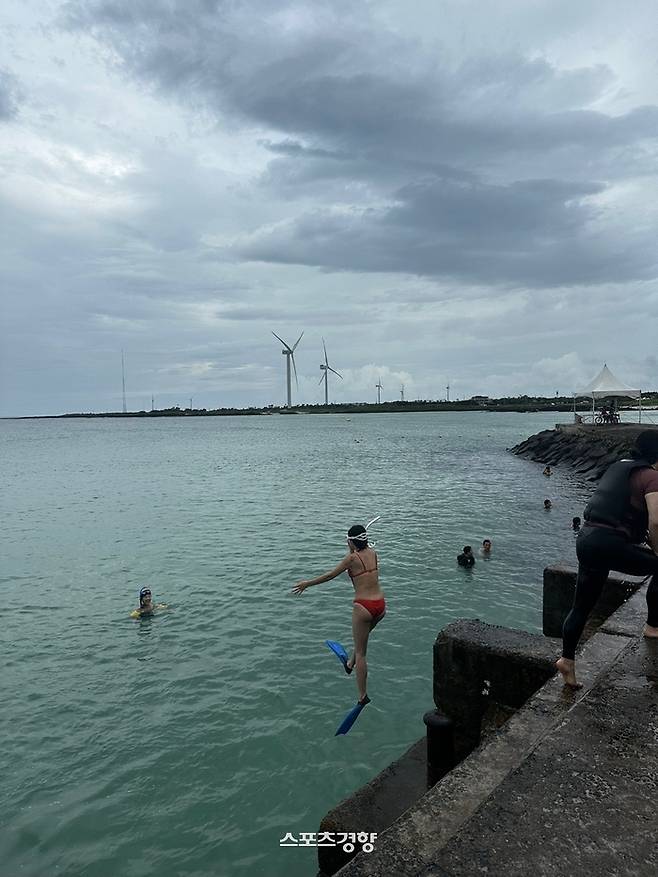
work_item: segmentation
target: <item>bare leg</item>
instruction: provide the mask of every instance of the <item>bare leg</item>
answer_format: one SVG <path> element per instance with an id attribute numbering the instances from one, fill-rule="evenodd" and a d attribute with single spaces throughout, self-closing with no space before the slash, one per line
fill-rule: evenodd
<path id="1" fill-rule="evenodd" d="M 348 671 L 351 672 L 354 667 L 356 660 L 355 653 L 353 650 L 351 657 L 348 659 L 347 664 Z M 380 615 L 375 619 L 370 618 L 370 631 L 380 622 L 386 613 L 384 610 L 384 613 Z"/>
<path id="2" fill-rule="evenodd" d="M 352 625 L 354 645 L 354 662 L 359 699 L 360 702 L 367 698 L 367 665 L 366 654 L 369 634 L 372 628 L 373 619 L 369 612 L 359 604 L 353 604 L 353 612 Z"/>
<path id="3" fill-rule="evenodd" d="M 645 638 L 658 638 L 658 627 L 651 626 L 647 623 L 644 627 L 643 634 Z"/>
<path id="4" fill-rule="evenodd" d="M 575 661 L 564 657 L 561 657 L 555 664 L 556 668 L 561 674 L 566 685 L 573 689 L 577 689 L 582 688 L 582 683 L 577 682 L 575 671 Z"/>

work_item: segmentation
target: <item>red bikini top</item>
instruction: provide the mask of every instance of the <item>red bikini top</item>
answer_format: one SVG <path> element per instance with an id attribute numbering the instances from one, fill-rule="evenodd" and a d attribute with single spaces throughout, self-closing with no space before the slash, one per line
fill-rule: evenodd
<path id="1" fill-rule="evenodd" d="M 365 563 L 363 559 L 357 551 L 357 555 L 362 564 L 364 569 L 356 573 L 352 573 L 351 569 L 348 569 L 348 575 L 352 580 L 357 577 L 366 573 L 370 572 L 377 571 L 378 567 L 377 555 L 375 553 L 375 567 L 372 569 L 366 569 Z"/>

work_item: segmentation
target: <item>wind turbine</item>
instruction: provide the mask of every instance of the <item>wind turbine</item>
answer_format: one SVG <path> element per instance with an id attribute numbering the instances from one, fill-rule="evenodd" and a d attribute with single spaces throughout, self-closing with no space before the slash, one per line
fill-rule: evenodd
<path id="1" fill-rule="evenodd" d="M 331 372 L 342 379 L 342 375 L 329 366 L 325 342 L 322 338 L 325 360 L 325 362 L 320 364 L 320 368 L 323 373 L 320 379 L 320 385 L 324 380 L 325 390 L 325 406 L 329 406 L 328 393 L 328 372 Z"/>
<path id="2" fill-rule="evenodd" d="M 381 378 L 378 379 L 378 384 L 376 385 L 377 393 L 378 404 L 381 404 L 381 390 L 383 389 L 383 385 L 381 383 Z"/>
<path id="3" fill-rule="evenodd" d="M 127 412 L 126 394 L 125 383 L 125 370 L 124 353 L 123 348 L 121 352 L 122 376 L 122 410 L 125 415 Z"/>
<path id="4" fill-rule="evenodd" d="M 405 400 L 404 395 L 405 391 L 405 387 L 403 383 L 400 390 L 401 400 L 403 403 Z"/>
<path id="5" fill-rule="evenodd" d="M 304 333 L 302 332 L 293 346 L 291 348 L 282 338 L 273 332 L 271 333 L 285 346 L 281 354 L 287 357 L 286 363 L 287 391 L 287 407 L 292 408 L 291 397 L 291 361 L 295 376 L 296 385 L 298 388 L 298 381 L 296 367 L 294 357 L 294 352 L 298 345 Z"/>

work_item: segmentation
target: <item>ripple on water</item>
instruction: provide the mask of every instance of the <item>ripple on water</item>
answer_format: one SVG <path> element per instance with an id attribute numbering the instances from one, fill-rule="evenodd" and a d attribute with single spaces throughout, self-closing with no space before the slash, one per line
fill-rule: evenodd
<path id="1" fill-rule="evenodd" d="M 279 850 L 278 841 L 287 831 L 314 831 L 324 813 L 423 736 L 422 714 L 432 706 L 432 644 L 442 625 L 465 616 L 537 631 L 540 623 L 541 571 L 550 560 L 573 557 L 572 515 L 581 513 L 586 488 L 556 473 L 550 486 L 555 511 L 547 517 L 541 507 L 547 487 L 538 467 L 503 450 L 550 421 L 535 417 L 477 415 L 170 419 L 147 423 L 108 421 L 1 422 L 4 497 L 15 512 L 3 534 L 7 557 L 0 580 L 3 608 L 3 658 L 6 709 L 0 716 L 3 799 L 0 809 L 0 857 L 9 873 L 41 874 L 216 877 L 300 877 L 314 872 L 315 850 Z M 333 567 L 344 551 L 347 525 L 382 515 L 374 530 L 389 611 L 369 642 L 369 690 L 373 701 L 346 737 L 334 738 L 335 729 L 356 698 L 356 686 L 323 643 L 327 637 L 351 644 L 351 587 L 343 578 L 311 590 L 298 599 L 288 593 L 295 582 Z M 135 621 L 127 617 L 144 582 L 172 609 L 151 619 Z M 486 535 L 494 541 L 494 557 L 465 575 L 454 562 L 464 543 L 477 546 Z"/>

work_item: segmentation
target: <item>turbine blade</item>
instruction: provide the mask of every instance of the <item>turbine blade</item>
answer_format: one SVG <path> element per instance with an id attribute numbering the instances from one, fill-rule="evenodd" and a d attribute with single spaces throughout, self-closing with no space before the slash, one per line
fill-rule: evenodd
<path id="1" fill-rule="evenodd" d="M 304 333 L 303 330 L 299 337 L 295 343 L 292 348 L 292 352 L 294 352 L 298 345 L 300 341 L 303 336 Z"/>
<path id="2" fill-rule="evenodd" d="M 283 344 L 285 348 L 289 350 L 291 349 L 290 347 L 282 338 L 272 331 L 272 334 Z"/>
<path id="3" fill-rule="evenodd" d="M 336 370 L 329 366 L 327 366 L 327 369 L 342 379 L 342 375 L 336 371 Z"/>
<path id="4" fill-rule="evenodd" d="M 292 361 L 292 364 L 295 377 L 295 381 L 298 389 L 298 379 L 295 361 L 294 356 L 294 355 L 291 351 L 290 357 Z"/>
<path id="5" fill-rule="evenodd" d="M 328 360 L 326 346 L 324 339 L 323 337 L 322 340 L 325 358 L 325 363 L 327 366 L 328 368 Z"/>
<path id="6" fill-rule="evenodd" d="M 326 378 L 326 372 L 323 372 L 323 374 L 320 379 L 319 384 L 320 385 Z"/>

